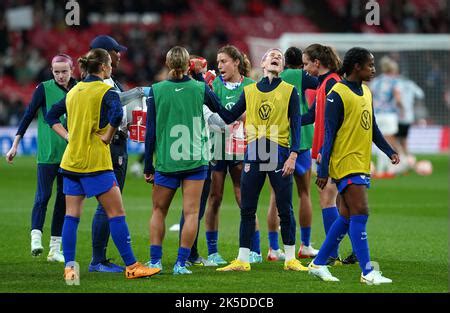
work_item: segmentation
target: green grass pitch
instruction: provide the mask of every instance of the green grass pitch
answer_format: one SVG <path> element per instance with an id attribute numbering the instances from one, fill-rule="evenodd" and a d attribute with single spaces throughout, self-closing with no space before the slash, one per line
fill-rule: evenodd
<path id="1" fill-rule="evenodd" d="M 43 236 L 44 254 L 37 258 L 31 257 L 29 233 L 31 208 L 33 204 L 36 180 L 35 161 L 33 157 L 18 157 L 12 166 L 0 159 L 0 278 L 0 293 L 56 293 L 76 292 L 97 293 L 113 292 L 186 293 L 342 293 L 449 293 L 448 256 L 448 228 L 449 156 L 443 155 L 427 157 L 434 165 L 433 175 L 424 178 L 413 173 L 390 180 L 372 180 L 372 187 L 369 191 L 370 216 L 368 228 L 371 259 L 379 263 L 384 274 L 395 281 L 391 285 L 377 286 L 366 286 L 359 283 L 360 271 L 358 265 L 332 267 L 331 272 L 340 279 L 340 283 L 324 283 L 304 272 L 284 272 L 282 263 L 263 262 L 252 266 L 251 272 L 241 273 L 217 273 L 213 267 L 193 267 L 193 275 L 183 276 L 173 276 L 171 270 L 176 257 L 179 233 L 168 231 L 169 226 L 178 222 L 182 210 L 179 192 L 173 202 L 166 221 L 167 230 L 163 248 L 163 259 L 164 273 L 148 279 L 126 280 L 122 274 L 89 273 L 87 269 L 91 255 L 91 223 L 96 204 L 95 200 L 87 199 L 79 227 L 76 259 L 81 265 L 81 281 L 79 286 L 67 286 L 63 279 L 63 264 L 50 264 L 46 260 L 50 230 L 51 215 L 54 199 L 50 200 Z M 135 255 L 142 263 L 149 259 L 149 238 L 148 221 L 151 214 L 151 186 L 129 173 L 124 192 L 124 202 Z M 237 257 L 238 247 L 239 212 L 228 180 L 221 212 L 219 239 L 219 251 L 228 261 Z M 313 186 L 313 217 L 312 240 L 315 247 L 319 248 L 324 238 L 324 234 L 317 192 Z M 266 216 L 269 196 L 267 182 L 259 201 L 258 216 L 261 227 L 261 242 L 263 256 L 267 253 L 267 235 Z M 199 248 L 201 255 L 206 256 L 207 252 L 204 233 L 204 223 L 200 224 Z M 119 263 L 123 262 L 110 238 L 107 255 Z M 345 257 L 351 250 L 349 239 L 345 238 L 339 253 Z M 297 213 L 298 199 L 295 195 L 294 208 Z M 131 157 L 130 165 L 136 158 Z M 297 250 L 299 238 L 297 230 Z"/>

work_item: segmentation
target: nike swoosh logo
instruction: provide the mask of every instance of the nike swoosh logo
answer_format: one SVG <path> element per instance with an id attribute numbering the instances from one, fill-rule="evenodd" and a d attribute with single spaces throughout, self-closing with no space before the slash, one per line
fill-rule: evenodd
<path id="1" fill-rule="evenodd" d="M 236 96 L 226 96 L 227 101 L 229 99 L 235 98 L 234 97 Z"/>
<path id="2" fill-rule="evenodd" d="M 334 102 L 334 99 L 330 99 L 328 98 L 326 99 L 330 102 Z"/>
<path id="3" fill-rule="evenodd" d="M 184 87 L 180 88 L 175 88 L 176 93 L 177 92 L 180 91 L 184 89 Z"/>
<path id="4" fill-rule="evenodd" d="M 281 169 L 277 169 L 279 170 L 275 170 L 275 173 L 277 173 L 283 170 Z"/>

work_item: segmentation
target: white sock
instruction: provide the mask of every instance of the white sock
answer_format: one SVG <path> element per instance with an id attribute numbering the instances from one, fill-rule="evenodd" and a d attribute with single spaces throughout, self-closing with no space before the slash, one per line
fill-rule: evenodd
<path id="1" fill-rule="evenodd" d="M 243 262 L 249 262 L 249 258 L 250 250 L 249 248 L 239 248 L 239 252 L 238 257 L 237 259 Z"/>
<path id="2" fill-rule="evenodd" d="M 390 160 L 384 153 L 380 152 L 380 153 L 377 158 L 377 162 L 376 171 L 378 173 L 384 173 L 388 171 Z"/>
<path id="3" fill-rule="evenodd" d="M 32 231 L 31 229 L 31 239 L 34 240 L 41 240 L 42 236 L 42 232 L 41 231 L 37 229 L 33 229 Z"/>
<path id="4" fill-rule="evenodd" d="M 50 251 L 60 251 L 62 241 L 62 237 L 58 236 L 51 236 L 49 245 L 50 249 Z"/>
<path id="5" fill-rule="evenodd" d="M 284 245 L 285 253 L 285 261 L 289 261 L 293 259 L 295 259 L 295 245 Z"/>

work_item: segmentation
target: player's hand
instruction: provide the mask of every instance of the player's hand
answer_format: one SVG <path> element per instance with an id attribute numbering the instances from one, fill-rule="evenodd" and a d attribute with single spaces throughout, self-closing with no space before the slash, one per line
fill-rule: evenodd
<path id="1" fill-rule="evenodd" d="M 318 153 L 317 156 L 316 160 L 316 164 L 320 164 L 321 162 L 321 157 L 322 159 L 321 153 Z"/>
<path id="2" fill-rule="evenodd" d="M 283 166 L 282 173 L 282 177 L 286 177 L 287 176 L 292 175 L 295 169 L 295 167 L 296 159 L 289 157 L 285 162 Z"/>
<path id="3" fill-rule="evenodd" d="M 145 181 L 148 183 L 153 184 L 154 182 L 154 174 L 144 174 Z"/>
<path id="4" fill-rule="evenodd" d="M 214 70 L 208 70 L 204 75 L 204 79 L 206 84 L 211 87 L 213 82 L 217 76 Z"/>
<path id="5" fill-rule="evenodd" d="M 97 132 L 97 135 L 105 145 L 109 145 L 111 143 L 112 139 L 112 137 L 110 137 L 106 134 L 98 134 Z"/>
<path id="6" fill-rule="evenodd" d="M 326 185 L 328 181 L 328 177 L 317 177 L 315 184 L 322 190 Z"/>
<path id="7" fill-rule="evenodd" d="M 399 155 L 395 153 L 395 155 L 394 153 L 391 157 L 391 163 L 395 165 L 400 163 L 400 159 Z"/>
<path id="8" fill-rule="evenodd" d="M 192 73 L 198 74 L 199 73 L 206 73 L 207 67 L 207 63 L 206 59 L 205 59 L 201 57 L 193 59 L 190 60 L 190 64 L 189 71 Z"/>
<path id="9" fill-rule="evenodd" d="M 6 161 L 11 164 L 13 163 L 13 160 L 16 155 L 17 151 L 17 148 L 13 146 L 7 153 L 6 156 Z"/>

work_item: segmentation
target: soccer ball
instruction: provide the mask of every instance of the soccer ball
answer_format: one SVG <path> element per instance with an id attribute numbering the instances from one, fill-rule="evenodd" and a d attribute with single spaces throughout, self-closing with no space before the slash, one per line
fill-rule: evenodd
<path id="1" fill-rule="evenodd" d="M 420 160 L 422 161 L 418 161 L 415 165 L 415 170 L 418 175 L 425 176 L 431 175 L 433 170 L 432 163 L 428 160 Z"/>

